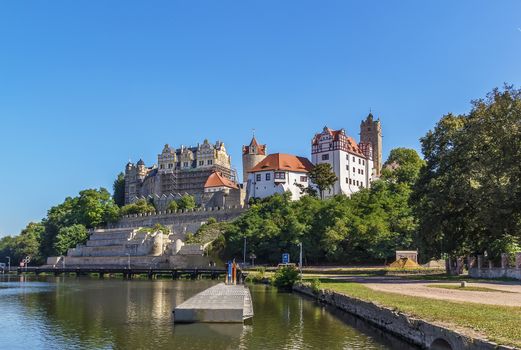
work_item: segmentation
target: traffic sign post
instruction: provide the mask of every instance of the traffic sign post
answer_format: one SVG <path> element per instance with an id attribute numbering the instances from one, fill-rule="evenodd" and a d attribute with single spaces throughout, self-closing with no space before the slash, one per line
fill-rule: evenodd
<path id="1" fill-rule="evenodd" d="M 283 253 L 282 256 L 282 264 L 289 264 L 290 260 L 290 254 L 288 253 Z"/>

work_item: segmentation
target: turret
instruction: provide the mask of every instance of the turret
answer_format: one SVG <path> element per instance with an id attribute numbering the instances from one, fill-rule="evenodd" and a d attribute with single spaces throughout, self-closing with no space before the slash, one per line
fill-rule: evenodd
<path id="1" fill-rule="evenodd" d="M 267 145 L 260 145 L 256 139 L 254 135 L 249 145 L 243 147 L 243 153 L 242 157 L 243 167 L 243 183 L 246 184 L 248 180 L 248 174 L 250 169 L 251 169 L 260 162 L 266 158 L 267 154 Z"/>

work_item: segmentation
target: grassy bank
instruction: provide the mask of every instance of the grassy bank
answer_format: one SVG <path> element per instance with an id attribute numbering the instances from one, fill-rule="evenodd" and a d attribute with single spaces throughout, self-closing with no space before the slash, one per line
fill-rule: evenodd
<path id="1" fill-rule="evenodd" d="M 385 306 L 428 321 L 452 325 L 459 329 L 480 333 L 496 343 L 521 347 L 521 307 L 510 307 L 478 304 L 472 303 L 462 303 L 418 297 L 375 291 L 359 283 L 341 282 L 326 280 L 321 280 L 321 288 L 328 289 L 357 298 L 374 302 L 380 305 Z"/>

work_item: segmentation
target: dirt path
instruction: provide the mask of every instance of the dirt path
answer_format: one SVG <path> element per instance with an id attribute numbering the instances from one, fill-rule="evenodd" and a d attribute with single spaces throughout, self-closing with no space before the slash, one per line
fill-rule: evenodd
<path id="1" fill-rule="evenodd" d="M 381 283 L 373 283 L 366 280 L 363 284 L 374 290 L 428 298 L 434 299 L 476 303 L 493 305 L 514 306 L 521 307 L 521 284 L 499 283 L 467 283 L 467 286 L 478 287 L 484 287 L 508 292 L 510 293 L 496 292 L 470 291 L 446 289 L 429 287 L 429 284 L 444 285 L 458 285 L 461 283 L 441 281 L 434 282 L 394 280 Z"/>

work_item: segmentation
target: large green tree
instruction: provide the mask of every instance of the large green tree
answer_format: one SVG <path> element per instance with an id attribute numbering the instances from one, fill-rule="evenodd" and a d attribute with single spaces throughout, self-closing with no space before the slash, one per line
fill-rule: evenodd
<path id="1" fill-rule="evenodd" d="M 503 90 L 495 89 L 484 99 L 473 101 L 470 113 L 463 115 L 445 115 L 437 124 L 421 141 L 426 163 L 420 174 L 414 193 L 413 200 L 420 223 L 419 238 L 424 252 L 432 257 L 445 253 L 455 257 L 475 253 L 487 252 L 491 258 L 498 258 L 500 253 L 519 244 L 521 237 L 521 158 L 521 92 L 507 85 Z"/>

